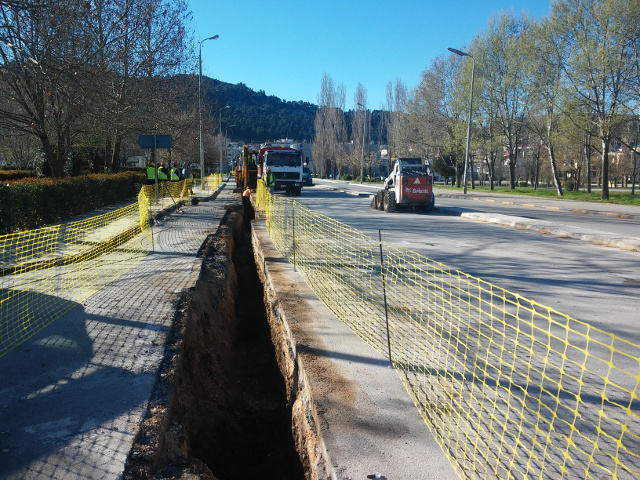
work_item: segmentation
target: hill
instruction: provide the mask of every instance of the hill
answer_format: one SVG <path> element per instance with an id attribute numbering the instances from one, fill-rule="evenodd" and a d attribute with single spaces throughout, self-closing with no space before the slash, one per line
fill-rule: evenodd
<path id="1" fill-rule="evenodd" d="M 218 115 L 221 115 L 223 130 L 226 126 L 237 125 L 228 131 L 229 139 L 244 143 L 256 143 L 283 138 L 289 138 L 299 141 L 312 142 L 314 135 L 314 120 L 318 106 L 307 102 L 299 101 L 285 101 L 273 95 L 267 95 L 262 89 L 256 92 L 243 83 L 231 84 L 207 77 L 202 77 L 203 103 L 214 112 L 213 124 L 218 125 Z M 386 143 L 386 138 L 380 127 L 383 112 L 374 109 L 371 116 L 370 134 L 374 143 Z M 351 124 L 350 117 L 351 111 L 346 111 L 345 117 L 349 138 L 351 135 Z M 231 108 L 224 108 L 227 104 Z"/>
<path id="2" fill-rule="evenodd" d="M 263 90 L 256 92 L 242 83 L 236 85 L 223 82 L 203 76 L 203 101 L 205 105 L 212 106 L 215 118 L 214 123 L 218 124 L 218 116 L 221 112 L 222 125 L 223 129 L 230 125 L 237 125 L 227 132 L 232 141 L 251 142 L 262 142 L 286 137 L 301 141 L 311 141 L 314 134 L 313 127 L 317 106 L 308 102 L 296 101 L 284 101 L 275 96 L 267 96 Z M 224 108 L 227 104 L 231 108 Z"/>

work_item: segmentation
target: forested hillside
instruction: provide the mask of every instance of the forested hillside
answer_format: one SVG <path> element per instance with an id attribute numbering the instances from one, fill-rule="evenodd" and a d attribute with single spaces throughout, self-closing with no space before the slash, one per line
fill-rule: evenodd
<path id="1" fill-rule="evenodd" d="M 310 141 L 313 137 L 313 125 L 317 106 L 310 103 L 299 101 L 295 102 L 282 100 L 275 96 L 267 96 L 264 91 L 255 92 L 242 83 L 236 85 L 227 83 L 214 79 L 203 77 L 203 101 L 206 111 L 211 112 L 209 118 L 217 128 L 220 117 L 223 131 L 229 126 L 237 125 L 228 130 L 228 136 L 233 141 L 248 142 L 262 142 L 286 137 L 302 141 Z"/>
<path id="2" fill-rule="evenodd" d="M 217 130 L 221 114 L 222 129 L 232 125 L 237 125 L 227 131 L 231 141 L 248 142 L 261 142 L 283 138 L 311 142 L 314 137 L 314 121 L 317 109 L 317 105 L 301 101 L 284 101 L 273 95 L 267 95 L 263 90 L 255 91 L 242 83 L 230 84 L 203 76 L 202 82 L 204 111 L 211 112 L 208 117 Z M 381 111 L 372 111 L 369 137 L 376 143 L 380 143 L 380 133 Z M 345 116 L 347 135 L 351 138 L 351 111 L 346 111 Z"/>

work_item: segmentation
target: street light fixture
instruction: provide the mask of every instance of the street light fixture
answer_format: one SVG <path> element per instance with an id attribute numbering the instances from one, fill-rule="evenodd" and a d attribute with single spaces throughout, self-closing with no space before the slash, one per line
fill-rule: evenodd
<path id="1" fill-rule="evenodd" d="M 473 96 L 474 80 L 475 64 L 474 58 L 468 53 L 463 52 L 452 48 L 448 48 L 449 51 L 457 55 L 465 57 L 470 57 L 472 60 L 472 79 L 471 84 L 469 106 L 468 125 L 467 136 L 466 149 L 464 171 L 463 180 L 464 186 L 463 193 L 466 194 L 467 192 L 467 174 L 469 166 L 470 135 L 471 123 L 472 112 Z"/>
<path id="2" fill-rule="evenodd" d="M 222 174 L 222 137 L 221 118 L 222 110 L 230 108 L 230 107 L 231 106 L 227 105 L 225 106 L 220 108 L 219 113 L 219 126 L 220 146 L 220 155 L 218 173 Z"/>
<path id="3" fill-rule="evenodd" d="M 199 147 L 200 161 L 201 179 L 201 183 L 204 179 L 205 174 L 204 161 L 204 154 L 203 133 L 202 110 L 201 85 L 202 69 L 202 60 L 201 55 L 202 47 L 202 43 L 208 40 L 214 40 L 219 38 L 219 35 L 215 35 L 204 39 L 199 42 L 199 64 L 198 87 L 198 102 L 199 124 Z"/>
<path id="4" fill-rule="evenodd" d="M 362 150 L 361 165 L 360 178 L 360 182 L 362 185 L 363 181 L 364 157 L 365 137 L 366 129 L 365 131 L 366 117 L 366 110 L 365 110 L 364 115 L 365 113 L 365 117 L 363 120 L 363 129 Z M 366 109 L 366 106 L 358 102 L 357 103 L 358 106 L 363 108 L 364 109 Z"/>
<path id="5" fill-rule="evenodd" d="M 228 163 L 228 146 L 227 137 L 228 129 L 238 126 L 234 124 L 235 125 L 230 125 L 226 126 L 225 131 L 225 163 Z"/>

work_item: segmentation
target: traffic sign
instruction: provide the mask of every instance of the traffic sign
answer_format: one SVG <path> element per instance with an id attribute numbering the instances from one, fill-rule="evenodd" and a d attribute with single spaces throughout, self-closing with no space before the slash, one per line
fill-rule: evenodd
<path id="1" fill-rule="evenodd" d="M 137 142 L 140 148 L 172 148 L 172 135 L 139 135 Z"/>

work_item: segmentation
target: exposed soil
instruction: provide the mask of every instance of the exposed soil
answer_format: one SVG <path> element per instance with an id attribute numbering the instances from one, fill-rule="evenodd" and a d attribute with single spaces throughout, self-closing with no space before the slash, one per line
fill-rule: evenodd
<path id="1" fill-rule="evenodd" d="M 256 270 L 249 234 L 240 205 L 232 205 L 218 232 L 208 238 L 202 249 L 203 266 L 201 276 L 194 289 L 185 294 L 178 308 L 148 412 L 128 459 L 124 479 L 176 478 L 233 479 L 258 478 L 281 479 L 305 479 L 305 473 L 292 433 L 292 406 L 276 358 L 264 302 L 264 289 Z"/>

